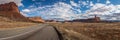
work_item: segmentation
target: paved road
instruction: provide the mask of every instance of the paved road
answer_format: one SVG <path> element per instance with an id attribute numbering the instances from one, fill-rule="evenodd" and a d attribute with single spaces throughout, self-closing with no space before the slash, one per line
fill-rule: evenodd
<path id="1" fill-rule="evenodd" d="M 32 35 L 29 37 L 23 40 L 59 40 L 58 36 L 54 28 L 50 26 L 48 26 L 44 28 L 39 31 L 33 35 Z"/>
<path id="2" fill-rule="evenodd" d="M 59 40 L 58 34 L 57 33 L 53 27 L 51 26 L 45 25 L 47 24 L 41 24 L 43 25 L 38 25 L 34 27 L 23 28 L 19 28 L 6 30 L 0 30 L 0 40 Z"/>

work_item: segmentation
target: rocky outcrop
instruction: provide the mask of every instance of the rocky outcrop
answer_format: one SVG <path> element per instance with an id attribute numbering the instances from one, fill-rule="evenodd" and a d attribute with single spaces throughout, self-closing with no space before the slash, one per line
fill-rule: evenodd
<path id="1" fill-rule="evenodd" d="M 76 19 L 72 21 L 74 22 L 93 22 L 97 23 L 101 22 L 100 17 L 97 17 L 96 14 L 94 18 L 82 19 Z"/>
<path id="2" fill-rule="evenodd" d="M 31 19 L 27 18 L 25 16 L 21 15 L 20 11 L 19 11 L 18 6 L 13 2 L 2 4 L 0 5 L 0 16 L 3 16 L 15 21 L 33 21 L 33 20 L 31 20 Z M 41 22 L 41 21 L 38 21 Z M 40 20 L 40 19 L 39 19 Z"/>
<path id="3" fill-rule="evenodd" d="M 45 21 L 41 19 L 43 18 L 40 17 L 30 17 L 28 18 L 34 22 L 44 23 Z"/>
<path id="4" fill-rule="evenodd" d="M 17 6 L 14 2 L 10 2 L 10 3 L 1 4 L 0 7 L 0 16 L 3 16 L 11 19 L 17 21 L 27 21 L 27 18 L 20 14 L 20 13 Z"/>
<path id="5" fill-rule="evenodd" d="M 19 12 L 17 5 L 13 2 L 11 2 L 9 3 L 1 4 L 0 7 L 0 11 L 8 11 L 20 13 Z"/>

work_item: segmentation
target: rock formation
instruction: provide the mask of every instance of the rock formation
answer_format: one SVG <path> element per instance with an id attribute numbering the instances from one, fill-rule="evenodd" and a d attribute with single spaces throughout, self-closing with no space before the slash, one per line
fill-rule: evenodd
<path id="1" fill-rule="evenodd" d="M 18 7 L 14 2 L 10 2 L 10 3 L 1 4 L 0 7 L 0 16 L 3 16 L 15 21 L 34 21 L 30 19 L 25 17 L 26 16 L 21 15 L 20 11 L 19 11 Z"/>
<path id="2" fill-rule="evenodd" d="M 82 19 L 76 19 L 72 21 L 74 22 L 95 22 L 96 23 L 101 22 L 100 17 L 97 17 L 96 14 L 94 18 Z"/>
<path id="3" fill-rule="evenodd" d="M 11 2 L 9 3 L 1 4 L 0 7 L 0 11 L 8 11 L 20 13 L 19 12 L 17 5 L 13 2 Z"/>
<path id="4" fill-rule="evenodd" d="M 97 17 L 95 14 L 94 22 L 100 22 L 100 20 L 101 22 L 100 17 Z"/>
<path id="5" fill-rule="evenodd" d="M 35 16 L 37 17 L 29 17 L 30 20 L 32 20 L 32 22 L 37 22 L 42 23 L 40 22 L 44 23 L 45 21 L 41 19 L 43 18 L 39 17 Z"/>
<path id="6" fill-rule="evenodd" d="M 14 2 L 10 2 L 10 3 L 1 4 L 0 7 L 0 16 L 3 16 L 11 19 L 17 21 L 15 20 L 19 21 L 17 20 L 22 21 L 26 21 L 27 19 L 27 18 L 20 14 L 20 13 L 17 6 Z"/>

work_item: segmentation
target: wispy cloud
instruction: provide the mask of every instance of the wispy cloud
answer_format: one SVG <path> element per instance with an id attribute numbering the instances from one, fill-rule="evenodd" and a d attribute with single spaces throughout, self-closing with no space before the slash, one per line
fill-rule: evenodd
<path id="1" fill-rule="evenodd" d="M 107 0 L 105 4 L 101 3 L 95 3 L 95 4 L 91 1 L 85 2 L 87 1 L 85 1 L 81 3 L 75 3 L 74 1 L 70 1 L 70 4 L 68 4 L 64 2 L 58 2 L 53 5 L 48 5 L 41 7 L 30 6 L 29 8 L 25 9 L 22 10 L 24 11 L 21 11 L 22 13 L 28 16 L 40 16 L 44 19 L 48 19 L 61 20 L 68 20 L 79 19 L 83 19 L 93 17 L 94 15 L 98 15 L 98 16 L 102 18 L 100 19 L 107 20 L 120 20 L 120 15 L 119 17 L 120 13 L 120 5 L 116 5 L 110 4 L 112 3 L 108 0 Z M 91 9 L 86 10 L 85 13 L 82 13 L 82 10 L 79 9 L 81 9 L 80 5 L 87 6 Z M 88 4 L 89 3 L 91 4 Z M 78 8 L 75 8 L 76 7 Z"/>
<path id="2" fill-rule="evenodd" d="M 35 8 L 25 9 L 21 12 L 25 13 L 25 12 L 29 13 L 37 14 L 41 16 L 45 19 L 52 19 L 56 20 L 60 19 L 65 20 L 71 20 L 76 18 L 77 13 L 75 12 L 79 12 L 80 14 L 81 10 L 79 9 L 75 9 L 71 6 L 77 6 L 77 4 L 74 5 L 73 3 L 72 5 L 62 2 L 57 2 L 59 3 L 54 3 L 56 4 L 52 5 L 41 7 Z M 27 11 L 30 10 L 29 12 Z M 36 13 L 36 12 L 37 12 L 38 13 Z"/>
<path id="3" fill-rule="evenodd" d="M 120 16 L 120 5 L 115 5 L 111 4 L 107 5 L 109 4 L 104 4 L 98 3 L 94 5 L 91 9 L 86 11 L 86 14 L 83 15 L 87 15 L 87 17 L 91 16 L 96 15 L 100 16 L 103 20 L 120 20 L 119 16 L 120 18 L 119 14 Z M 116 15 L 117 14 L 119 15 Z"/>
<path id="4" fill-rule="evenodd" d="M 71 5 L 77 7 L 78 6 L 77 3 L 76 3 L 72 1 L 70 1 Z"/>
<path id="5" fill-rule="evenodd" d="M 30 10 L 29 9 L 26 9 L 22 10 L 22 12 L 30 12 Z"/>

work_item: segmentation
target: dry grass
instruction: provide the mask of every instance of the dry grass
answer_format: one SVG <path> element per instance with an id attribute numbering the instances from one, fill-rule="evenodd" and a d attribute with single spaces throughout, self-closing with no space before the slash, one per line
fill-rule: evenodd
<path id="1" fill-rule="evenodd" d="M 23 27 L 28 27 L 33 25 L 37 25 L 37 23 L 24 22 L 0 22 L 0 28 L 10 28 Z"/>
<path id="2" fill-rule="evenodd" d="M 8 28 L 12 28 L 21 27 L 27 27 L 38 24 L 38 23 L 26 22 L 14 21 L 11 20 L 5 17 L 0 16 L 0 29 Z"/>
<path id="3" fill-rule="evenodd" d="M 120 40 L 120 23 L 82 23 L 78 22 L 70 23 L 56 23 L 52 22 L 54 23 L 48 23 L 51 25 L 55 26 L 62 34 L 65 40 Z"/>

